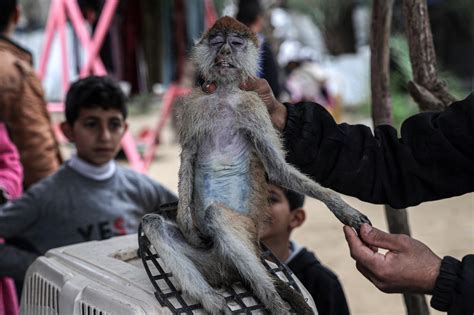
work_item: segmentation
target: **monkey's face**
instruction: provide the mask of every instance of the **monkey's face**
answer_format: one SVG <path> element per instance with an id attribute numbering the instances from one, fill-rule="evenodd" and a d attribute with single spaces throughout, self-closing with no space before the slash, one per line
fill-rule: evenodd
<path id="1" fill-rule="evenodd" d="M 258 64 L 258 51 L 255 35 L 244 25 L 229 17 L 224 17 L 217 21 L 215 25 L 204 36 L 194 49 L 193 57 L 201 73 L 205 80 L 221 83 L 225 83 L 240 82 L 256 75 Z"/>
<path id="2" fill-rule="evenodd" d="M 210 70 L 211 72 L 215 72 L 215 75 L 222 76 L 228 76 L 226 75 L 235 76 L 241 72 L 241 66 L 238 59 L 243 57 L 247 49 L 248 41 L 240 34 L 232 32 L 219 32 L 209 37 L 208 44 L 212 53 L 215 57 L 214 62 Z"/>

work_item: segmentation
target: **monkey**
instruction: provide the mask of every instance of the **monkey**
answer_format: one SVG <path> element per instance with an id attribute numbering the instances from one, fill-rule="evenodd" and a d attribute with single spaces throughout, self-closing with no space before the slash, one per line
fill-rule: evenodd
<path id="1" fill-rule="evenodd" d="M 241 91 L 238 84 L 256 76 L 258 65 L 258 42 L 255 34 L 244 25 L 228 16 L 221 18 L 208 30 L 194 47 L 192 57 L 204 80 L 218 83 L 214 94 L 207 94 L 197 87 L 183 101 L 183 105 L 177 114 L 179 123 L 179 139 L 181 147 L 178 191 L 179 199 L 176 222 L 171 221 L 158 214 L 148 214 L 142 218 L 143 231 L 180 284 L 182 290 L 200 302 L 205 310 L 211 314 L 230 313 L 224 298 L 214 288 L 241 280 L 248 285 L 271 314 L 285 314 L 290 311 L 279 294 L 280 283 L 269 275 L 259 260 L 258 232 L 260 227 L 268 218 L 268 181 L 318 199 L 325 203 L 340 221 L 357 229 L 364 223 L 371 223 L 367 217 L 344 202 L 339 195 L 311 180 L 285 161 L 280 137 L 272 124 L 266 107 L 255 92 Z"/>

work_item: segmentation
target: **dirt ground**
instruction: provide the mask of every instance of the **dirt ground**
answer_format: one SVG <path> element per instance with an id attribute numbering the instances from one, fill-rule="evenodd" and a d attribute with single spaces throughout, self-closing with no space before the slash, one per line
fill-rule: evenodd
<path id="1" fill-rule="evenodd" d="M 305 246 L 315 252 L 319 259 L 336 273 L 343 285 L 351 312 L 355 315 L 365 315 L 406 314 L 402 296 L 397 294 L 385 294 L 378 290 L 356 270 L 354 262 L 350 257 L 347 245 L 345 241 L 340 222 L 332 215 L 321 202 L 308 198 L 304 206 L 307 211 L 307 219 L 303 226 L 295 231 L 293 237 L 298 243 Z M 459 258 L 468 253 L 474 253 L 474 193 L 462 196 L 434 202 L 428 202 L 416 207 L 409 208 L 409 217 L 413 236 L 426 244 L 436 253 L 440 256 L 450 255 Z M 173 141 L 172 134 L 168 128 L 164 131 L 155 159 L 148 173 L 153 178 L 161 182 L 172 190 L 177 191 L 179 159 L 179 148 Z M 347 202 L 367 215 L 375 226 L 386 231 L 387 227 L 384 214 L 383 206 L 369 204 L 352 197 L 343 197 Z M 145 116 L 135 116 L 130 119 L 132 133 L 136 134 L 138 130 L 146 126 L 150 127 L 153 122 L 152 115 Z M 431 314 L 442 314 L 431 308 Z"/>

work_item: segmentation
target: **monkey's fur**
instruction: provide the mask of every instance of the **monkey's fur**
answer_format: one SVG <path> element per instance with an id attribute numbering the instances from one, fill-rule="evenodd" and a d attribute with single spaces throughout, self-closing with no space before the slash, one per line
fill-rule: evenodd
<path id="1" fill-rule="evenodd" d="M 255 93 L 240 90 L 238 86 L 242 82 L 255 76 L 257 69 L 258 52 L 256 37 L 246 26 L 229 17 L 223 17 L 206 33 L 194 49 L 193 57 L 204 80 L 217 82 L 217 90 L 213 95 L 206 94 L 197 87 L 185 100 L 178 117 L 180 125 L 181 163 L 179 173 L 179 199 L 177 224 L 157 215 L 148 215 L 143 218 L 143 230 L 185 292 L 200 301 L 207 311 L 214 314 L 225 312 L 230 313 L 222 296 L 213 288 L 229 284 L 237 280 L 242 280 L 250 286 L 254 293 L 272 314 L 284 314 L 289 312 L 276 290 L 282 284 L 270 276 L 259 261 L 258 232 L 260 227 L 268 217 L 268 181 L 299 192 L 323 201 L 339 220 L 358 229 L 362 223 L 369 222 L 365 216 L 345 203 L 338 195 L 314 182 L 286 163 L 279 136 L 273 127 L 265 105 Z"/>

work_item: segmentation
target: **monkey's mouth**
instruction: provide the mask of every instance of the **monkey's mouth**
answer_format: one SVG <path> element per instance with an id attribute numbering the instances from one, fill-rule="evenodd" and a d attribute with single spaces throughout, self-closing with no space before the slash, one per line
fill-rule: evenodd
<path id="1" fill-rule="evenodd" d="M 235 66 L 230 63 L 226 61 L 219 61 L 214 64 L 218 67 L 223 68 L 235 68 Z"/>

